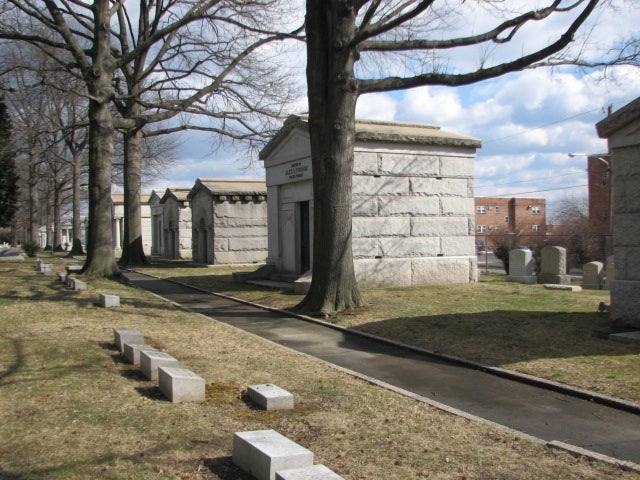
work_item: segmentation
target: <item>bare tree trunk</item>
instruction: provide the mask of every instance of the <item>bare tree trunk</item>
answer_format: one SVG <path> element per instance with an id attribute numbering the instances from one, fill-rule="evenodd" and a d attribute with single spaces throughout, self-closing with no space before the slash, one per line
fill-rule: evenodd
<path id="1" fill-rule="evenodd" d="M 69 256 L 84 254 L 81 239 L 81 220 L 80 209 L 81 171 L 82 167 L 81 160 L 81 156 L 76 154 L 73 160 L 73 174 L 72 197 L 72 226 L 73 236 L 72 247 L 69 253 Z"/>
<path id="2" fill-rule="evenodd" d="M 33 151 L 36 149 L 31 149 L 30 154 L 29 177 L 28 181 L 29 191 L 29 227 L 27 240 L 34 242 L 38 242 L 39 222 L 39 205 L 38 184 L 37 161 L 37 152 Z"/>
<path id="3" fill-rule="evenodd" d="M 61 188 L 57 183 L 57 181 L 54 176 L 53 185 L 53 236 L 51 245 L 53 251 L 62 251 L 63 249 L 61 242 L 62 238 L 61 231 L 61 214 L 60 195 L 59 188 Z"/>
<path id="4" fill-rule="evenodd" d="M 309 106 L 309 126 L 311 145 L 314 198 L 324 201 L 314 201 L 314 233 L 313 274 L 310 291 L 296 309 L 312 314 L 329 315 L 339 311 L 360 306 L 364 303 L 356 282 L 352 252 L 352 189 L 353 151 L 355 136 L 355 107 L 357 99 L 357 91 L 354 73 L 356 53 L 349 45 L 355 23 L 353 9 L 348 9 L 345 2 L 326 2 L 315 0 L 307 0 L 307 58 L 313 58 L 314 62 L 308 62 L 307 71 Z"/>
<path id="5" fill-rule="evenodd" d="M 115 66 L 110 50 L 109 8 L 110 2 L 106 0 L 94 0 L 95 25 L 94 52 L 90 72 L 86 80 L 90 96 L 89 109 L 89 218 L 87 237 L 87 258 L 82 272 L 90 276 L 108 277 L 120 274 L 115 260 L 112 239 L 112 210 L 111 189 L 113 145 L 113 120 L 110 105 L 113 95 L 112 78 Z"/>
<path id="6" fill-rule="evenodd" d="M 130 133 L 125 133 L 124 138 L 124 206 L 125 210 L 122 254 L 119 263 L 123 265 L 141 265 L 149 263 L 144 252 L 142 236 L 140 195 L 141 191 L 142 149 L 143 135 L 141 130 Z"/>

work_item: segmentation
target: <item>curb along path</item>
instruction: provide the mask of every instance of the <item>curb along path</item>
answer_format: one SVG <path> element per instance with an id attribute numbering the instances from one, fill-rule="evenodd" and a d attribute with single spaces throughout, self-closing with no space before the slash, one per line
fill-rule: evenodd
<path id="1" fill-rule="evenodd" d="M 598 458 L 598 454 L 618 459 L 620 465 L 640 471 L 640 415 L 563 393 L 524 383 L 438 358 L 377 339 L 299 319 L 280 312 L 267 310 L 173 282 L 128 271 L 122 274 L 131 285 L 151 292 L 190 310 L 197 312 L 292 349 L 317 358 L 416 396 L 489 421 L 540 439 L 552 446 Z"/>

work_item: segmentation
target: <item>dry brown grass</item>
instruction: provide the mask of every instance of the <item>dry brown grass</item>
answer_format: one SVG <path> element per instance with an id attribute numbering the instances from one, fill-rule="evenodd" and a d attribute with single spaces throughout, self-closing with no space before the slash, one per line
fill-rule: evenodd
<path id="1" fill-rule="evenodd" d="M 597 313 L 598 302 L 610 303 L 607 291 L 584 291 L 575 293 L 544 289 L 542 285 L 526 285 L 505 282 L 502 275 L 482 275 L 478 284 L 373 289 L 363 292 L 369 306 L 354 311 L 343 313 L 330 320 L 336 324 L 364 331 L 412 345 L 489 365 L 517 371 L 635 402 L 640 404 L 640 346 L 611 342 L 600 334 L 609 326 L 608 314 Z M 158 265 L 144 270 L 152 274 L 274 307 L 287 309 L 295 305 L 302 297 L 266 289 L 237 284 L 231 280 L 232 267 L 168 268 Z"/>
<path id="2" fill-rule="evenodd" d="M 56 279 L 34 273 L 30 263 L 0 265 L 0 348 L 0 479 L 247 479 L 230 462 L 232 433 L 245 430 L 275 429 L 313 451 L 318 463 L 322 462 L 349 480 L 364 479 L 632 479 L 639 475 L 549 449 L 496 429 L 456 417 L 339 372 L 320 362 L 259 339 L 202 316 L 183 311 L 147 293 L 108 281 L 91 281 L 88 292 L 69 292 Z M 207 381 L 207 398 L 203 403 L 174 405 L 160 397 L 156 385 L 143 379 L 112 346 L 114 327 L 134 327 L 144 333 L 149 342 L 173 355 Z M 297 407 L 290 412 L 263 412 L 244 402 L 241 393 L 248 384 L 272 382 L 294 393 Z M 103 310 L 94 303 L 99 291 L 120 295 L 122 307 Z"/>

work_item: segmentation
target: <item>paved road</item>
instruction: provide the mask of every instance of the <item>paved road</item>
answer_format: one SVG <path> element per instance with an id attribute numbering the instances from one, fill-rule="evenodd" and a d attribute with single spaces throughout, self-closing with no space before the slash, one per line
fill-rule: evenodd
<path id="1" fill-rule="evenodd" d="M 247 305 L 170 282 L 127 271 L 126 276 L 130 283 L 198 312 L 288 347 L 371 377 L 488 420 L 501 424 L 547 441 L 560 441 L 622 460 L 640 464 L 640 415 L 494 375 L 369 338 Z"/>

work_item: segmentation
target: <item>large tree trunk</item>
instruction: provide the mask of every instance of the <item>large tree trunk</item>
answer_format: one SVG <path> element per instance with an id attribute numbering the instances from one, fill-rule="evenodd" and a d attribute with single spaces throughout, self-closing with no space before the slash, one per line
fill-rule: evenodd
<path id="1" fill-rule="evenodd" d="M 123 249 L 119 264 L 124 265 L 141 265 L 149 263 L 144 252 L 142 236 L 140 195 L 141 191 L 142 149 L 143 135 L 139 129 L 134 132 L 124 134 L 124 206 L 125 210 L 123 240 Z"/>
<path id="2" fill-rule="evenodd" d="M 314 242 L 312 283 L 307 295 L 297 308 L 305 313 L 325 315 L 360 306 L 364 303 L 358 288 L 355 276 L 352 252 L 352 179 L 355 132 L 355 107 L 357 99 L 357 85 L 354 74 L 356 51 L 348 46 L 353 35 L 354 9 L 348 7 L 349 2 L 337 1 L 307 0 L 306 30 L 308 59 L 307 72 L 309 107 L 309 126 L 312 158 L 314 209 Z"/>
<path id="3" fill-rule="evenodd" d="M 118 274 L 119 270 L 115 260 L 112 239 L 112 209 L 111 190 L 113 143 L 113 122 L 110 106 L 113 94 L 112 78 L 114 69 L 114 62 L 110 52 L 109 18 L 109 0 L 94 0 L 95 32 L 93 63 L 87 79 L 87 85 L 91 98 L 89 104 L 89 217 L 87 237 L 87 257 L 83 272 L 90 276 L 109 277 Z"/>
<path id="4" fill-rule="evenodd" d="M 72 247 L 67 256 L 80 255 L 84 254 L 81 238 L 81 221 L 80 206 L 81 184 L 81 171 L 82 167 L 80 155 L 76 154 L 73 160 L 73 174 L 72 197 L 72 222 L 73 238 Z"/>
<path id="5" fill-rule="evenodd" d="M 40 208 L 38 190 L 37 153 L 33 147 L 29 152 L 30 157 L 29 174 L 28 184 L 29 188 L 29 226 L 27 240 L 34 242 L 38 242 L 39 240 L 40 217 L 39 212 Z"/>

